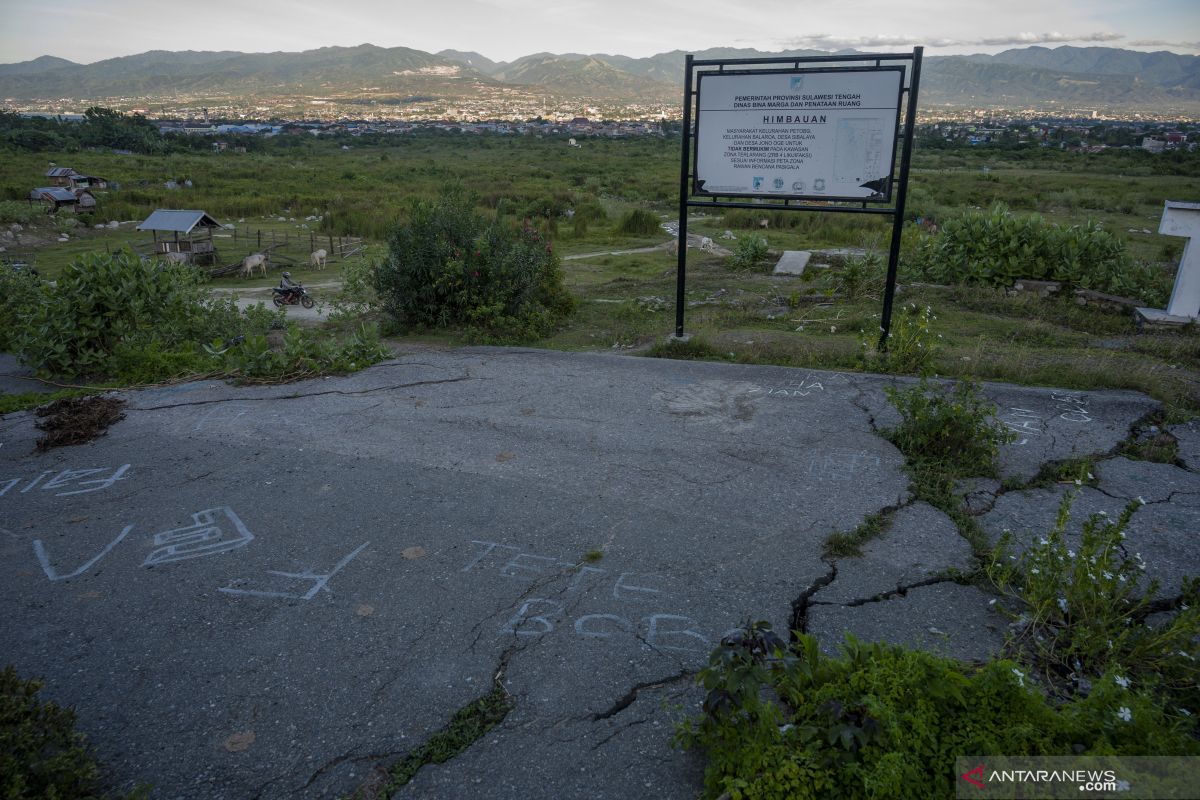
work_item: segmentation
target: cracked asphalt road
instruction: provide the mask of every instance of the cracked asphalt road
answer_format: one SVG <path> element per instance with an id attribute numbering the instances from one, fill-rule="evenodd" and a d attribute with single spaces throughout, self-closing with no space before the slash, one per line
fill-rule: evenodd
<path id="1" fill-rule="evenodd" d="M 397 797 L 695 797 L 702 777 L 698 757 L 669 748 L 672 726 L 701 701 L 691 677 L 723 634 L 750 619 L 803 627 L 832 649 L 845 633 L 930 646 L 966 658 L 984 657 L 998 645 L 1003 625 L 980 590 L 945 581 L 946 569 L 971 567 L 971 552 L 941 512 L 911 501 L 901 455 L 876 432 L 896 420 L 881 390 L 891 378 L 790 369 L 513 349 L 478 348 L 404 356 L 352 376 L 282 386 L 241 388 L 210 381 L 127 394 L 127 418 L 93 444 L 36 454 L 32 414 L 7 415 L 0 423 L 0 639 L 21 674 L 46 678 L 48 698 L 76 707 L 115 788 L 150 782 L 154 798 L 316 798 L 345 794 L 440 730 L 457 710 L 489 691 L 500 664 L 514 706 L 504 723 L 445 765 L 425 766 Z M 1132 392 L 1073 392 L 994 385 L 985 388 L 1019 438 L 1002 453 L 1004 475 L 1028 479 L 1045 461 L 1112 451 L 1157 404 Z M 1096 498 L 1115 504 L 1142 487 L 1157 516 L 1130 534 L 1165 584 L 1198 570 L 1190 532 L 1200 528 L 1198 437 L 1190 427 L 1179 431 L 1184 467 L 1109 459 L 1101 464 Z M 1053 490 L 1002 491 L 996 486 L 972 487 L 984 528 L 1048 525 L 1058 505 Z M 894 526 L 859 558 L 821 560 L 824 538 L 886 508 L 896 508 Z"/>

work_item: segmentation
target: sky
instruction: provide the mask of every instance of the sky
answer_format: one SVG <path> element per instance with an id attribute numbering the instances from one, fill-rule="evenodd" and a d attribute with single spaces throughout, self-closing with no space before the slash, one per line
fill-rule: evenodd
<path id="1" fill-rule="evenodd" d="M 402 46 L 432 52 L 448 49 L 478 52 L 499 62 L 538 52 L 606 53 L 642 57 L 661 52 L 727 46 L 775 50 L 786 48 L 896 50 L 922 44 L 928 55 L 988 53 L 1021 46 L 1098 45 L 1200 55 L 1200 0 L 795 0 L 392 0 L 208 0 L 197 5 L 165 0 L 0 0 L 0 64 L 52 55 L 83 63 L 153 50 L 233 50 L 246 52 L 293 51 L 368 43 L 386 47 Z"/>

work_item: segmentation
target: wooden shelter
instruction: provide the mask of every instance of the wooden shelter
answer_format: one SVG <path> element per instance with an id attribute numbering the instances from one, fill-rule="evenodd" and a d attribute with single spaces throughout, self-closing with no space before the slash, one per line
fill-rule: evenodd
<path id="1" fill-rule="evenodd" d="M 173 253 L 181 254 L 182 260 L 188 263 L 215 263 L 216 256 L 212 230 L 223 227 L 219 222 L 202 210 L 180 210 L 158 209 L 137 226 L 136 230 L 152 232 L 155 254 L 161 256 Z"/>
<path id="2" fill-rule="evenodd" d="M 96 205 L 95 197 L 86 189 L 72 189 L 60 187 L 39 187 L 31 190 L 28 198 L 30 202 L 43 202 L 46 206 L 47 213 L 53 213 L 63 210 L 73 213 L 86 213 L 94 210 Z"/>

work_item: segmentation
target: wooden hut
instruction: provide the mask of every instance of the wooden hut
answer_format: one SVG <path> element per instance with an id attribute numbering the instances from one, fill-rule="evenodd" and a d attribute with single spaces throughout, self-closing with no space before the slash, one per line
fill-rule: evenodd
<path id="1" fill-rule="evenodd" d="M 95 197 L 86 189 L 73 189 L 58 187 L 39 187 L 32 190 L 29 195 L 30 202 L 40 202 L 45 204 L 47 213 L 53 213 L 64 210 L 71 213 L 86 212 L 93 211 L 96 205 Z"/>
<path id="2" fill-rule="evenodd" d="M 135 228 L 140 231 L 151 231 L 153 238 L 153 252 L 161 257 L 174 252 L 182 255 L 174 257 L 189 263 L 214 264 L 216 257 L 212 231 L 223 226 L 203 210 L 180 210 L 158 209 Z"/>

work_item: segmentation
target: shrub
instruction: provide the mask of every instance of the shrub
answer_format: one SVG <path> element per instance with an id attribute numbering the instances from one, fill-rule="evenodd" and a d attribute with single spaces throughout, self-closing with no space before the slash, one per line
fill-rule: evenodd
<path id="1" fill-rule="evenodd" d="M 389 241 L 389 254 L 375 269 L 375 287 L 387 311 L 403 326 L 463 327 L 478 338 L 516 341 L 533 339 L 547 334 L 573 309 L 573 300 L 565 290 L 559 260 L 551 245 L 527 222 L 515 229 L 499 220 L 488 221 L 474 211 L 472 204 L 461 192 L 451 191 L 434 202 L 414 201 L 407 223 L 396 228 Z"/>
<path id="2" fill-rule="evenodd" d="M 62 708 L 51 702 L 42 702 L 36 697 L 43 685 L 39 682 L 21 680 L 10 665 L 0 672 L 0 795 L 8 800 L 27 798 L 99 798 L 99 770 L 88 751 L 85 739 L 74 731 L 75 717 L 73 710 Z"/>
<path id="3" fill-rule="evenodd" d="M 196 273 L 188 266 L 143 261 L 129 250 L 110 255 L 85 255 L 72 262 L 60 275 L 55 286 L 41 283 L 39 295 L 22 319 L 15 337 L 21 358 L 41 373 L 69 376 L 112 374 L 112 361 L 119 346 L 128 349 L 153 345 L 169 350 L 186 341 L 204 341 L 225 332 L 213 329 L 214 316 L 207 313 L 206 294 Z"/>
<path id="4" fill-rule="evenodd" d="M 765 237 L 755 236 L 743 236 L 737 240 L 733 253 L 727 260 L 727 265 L 736 270 L 746 271 L 755 269 L 761 265 L 767 257 L 769 246 Z"/>
<path id="5" fill-rule="evenodd" d="M 0 223 L 5 224 L 18 223 L 23 224 L 27 224 L 34 218 L 35 212 L 34 208 L 25 202 L 15 201 L 0 201 Z"/>
<path id="6" fill-rule="evenodd" d="M 1200 752 L 1181 720 L 1138 698 L 1105 685 L 1090 695 L 1056 706 L 1024 680 L 1025 672 L 1013 661 L 997 660 L 975 669 L 929 653 L 880 644 L 860 644 L 848 635 L 839 658 L 823 656 L 812 636 L 799 635 L 791 648 L 762 621 L 724 638 L 698 677 L 708 691 L 701 716 L 678 726 L 676 743 L 706 751 L 705 791 L 708 797 L 803 799 L 828 797 L 910 799 L 955 796 L 953 761 L 963 754 L 1068 755 L 1073 753 L 1181 755 Z"/>
<path id="7" fill-rule="evenodd" d="M 885 387 L 885 394 L 901 415 L 901 423 L 895 428 L 885 432 L 886 438 L 904 453 L 913 469 L 930 469 L 961 477 L 994 475 L 1000 445 L 1011 440 L 1012 434 L 1005 427 L 991 420 L 997 408 L 979 394 L 977 384 L 962 380 L 948 393 L 930 385 L 927 378 L 923 377 L 917 385 L 904 389 Z"/>
<path id="8" fill-rule="evenodd" d="M 1156 699 L 1176 717 L 1179 707 L 1200 714 L 1200 580 L 1186 580 L 1173 618 L 1165 624 L 1151 625 L 1146 620 L 1156 604 L 1157 585 L 1153 582 L 1142 591 L 1140 585 L 1145 565 L 1139 553 L 1130 557 L 1125 546 L 1125 530 L 1142 503 L 1133 500 L 1115 520 L 1099 513 L 1085 520 L 1076 550 L 1066 544 L 1065 531 L 1078 490 L 1064 495 L 1053 529 L 1018 555 L 1010 554 L 1011 534 L 1003 535 L 990 561 L 988 575 L 998 590 L 1012 599 L 1016 621 L 1012 650 L 1035 667 L 1063 695 L 1084 691 L 1111 673 L 1117 685 Z M 1084 471 L 1076 483 L 1083 484 Z"/>
<path id="9" fill-rule="evenodd" d="M 660 220 L 656 215 L 649 211 L 642 209 L 632 209 L 624 214 L 620 219 L 617 226 L 619 232 L 630 235 L 647 236 L 657 234 L 660 230 Z"/>
<path id="10" fill-rule="evenodd" d="M 928 237 L 919 233 L 907 248 L 908 269 L 926 279 L 941 283 L 980 283 L 1006 287 L 1018 279 L 1052 280 L 1109 293 L 1140 298 L 1160 305 L 1165 302 L 1167 293 L 1166 276 L 1131 258 L 1123 242 L 1094 222 L 1071 226 L 1048 225 L 1038 214 L 1014 215 L 1001 203 L 986 211 L 968 211 L 945 221 L 938 236 Z"/>
<path id="11" fill-rule="evenodd" d="M 32 307 L 40 293 L 40 280 L 26 269 L 15 269 L 0 263 L 0 351 L 7 351 L 16 346 L 16 337 L 19 321 Z"/>
<path id="12" fill-rule="evenodd" d="M 901 306 L 895 310 L 888 335 L 886 350 L 878 350 L 879 338 L 871 331 L 864 332 L 860 338 L 861 358 L 865 369 L 898 374 L 927 374 L 931 368 L 940 335 L 935 333 L 932 323 L 936 318 L 929 306 L 923 308 L 913 304 Z"/>
<path id="13" fill-rule="evenodd" d="M 22 360 L 43 375 L 94 378 L 126 384 L 142 384 L 200 374 L 286 379 L 327 372 L 341 372 L 364 367 L 387 356 L 387 352 L 378 346 L 377 335 L 363 331 L 345 347 L 334 339 L 292 327 L 289 332 L 293 345 L 273 354 L 267 365 L 249 359 L 237 360 L 251 339 L 262 339 L 270 328 L 282 325 L 282 316 L 257 306 L 241 312 L 233 299 L 210 299 L 197 272 L 188 266 L 142 260 L 128 250 L 111 255 L 84 255 L 70 264 L 54 285 L 38 284 L 27 300 L 13 306 L 12 340 Z"/>

